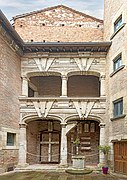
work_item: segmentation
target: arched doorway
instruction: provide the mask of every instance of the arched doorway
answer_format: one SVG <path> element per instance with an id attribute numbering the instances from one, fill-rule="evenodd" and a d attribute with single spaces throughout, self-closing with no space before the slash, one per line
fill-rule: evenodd
<path id="1" fill-rule="evenodd" d="M 48 119 L 43 120 L 39 119 L 41 120 L 36 120 L 28 123 L 27 126 L 27 148 L 27 163 L 32 164 L 43 163 L 47 164 L 52 163 L 59 163 L 60 161 L 60 153 L 61 135 L 61 131 L 60 122 L 56 120 Z"/>
<path id="2" fill-rule="evenodd" d="M 72 129 L 68 132 L 67 137 L 68 156 L 68 164 L 71 164 L 72 162 L 72 156 L 78 154 L 78 155 L 82 155 L 86 157 L 86 165 L 94 165 L 99 163 L 99 157 L 98 150 L 99 142 L 100 130 L 98 121 L 91 120 L 79 121 L 81 120 L 77 121 L 77 125 Z"/>

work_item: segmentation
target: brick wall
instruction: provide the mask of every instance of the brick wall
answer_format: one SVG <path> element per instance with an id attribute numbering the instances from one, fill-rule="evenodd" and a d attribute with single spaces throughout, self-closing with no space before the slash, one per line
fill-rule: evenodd
<path id="1" fill-rule="evenodd" d="M 59 97 L 61 94 L 61 77 L 50 76 L 48 77 L 44 76 L 40 77 L 42 76 L 38 77 L 34 77 L 30 78 L 31 82 L 37 87 L 38 91 L 38 95 L 41 96 L 55 96 Z"/>
<path id="2" fill-rule="evenodd" d="M 69 77 L 68 82 L 68 96 L 73 96 L 73 97 L 77 96 L 84 97 L 98 97 L 100 94 L 99 79 L 98 77 L 91 76 L 87 76 L 87 75 L 85 76 L 73 76 Z"/>
<path id="3" fill-rule="evenodd" d="M 19 126 L 19 104 L 18 97 L 21 93 L 20 70 L 21 65 L 20 64 L 20 57 L 16 55 L 16 54 L 12 49 L 5 41 L 1 35 L 0 36 L 0 51 L 1 49 L 0 58 L 0 129 L 1 127 L 5 127 L 7 131 L 8 132 L 12 131 L 12 129 L 17 130 Z M 6 137 L 4 137 L 7 133 L 2 131 L 0 133 L 1 134 L 0 139 L 0 159 L 1 157 L 0 166 L 1 171 L 7 171 L 9 167 L 13 167 L 17 164 L 18 158 L 18 152 L 17 148 L 11 149 L 10 151 L 6 145 Z M 3 147 L 3 144 L 5 144 L 5 147 Z M 7 150 L 3 150 L 3 148 L 5 149 Z"/>
<path id="4" fill-rule="evenodd" d="M 20 61 L 20 57 L 18 57 L 14 51 L 6 44 L 2 38 L 1 36 L 0 38 L 0 47 L 1 51 L 0 56 L 0 69 L 1 67 L 0 74 L 0 85 L 1 89 L 0 94 L 0 108 L 1 106 L 0 116 L 1 126 L 11 127 L 16 128 L 18 128 L 19 116 L 19 105 L 18 96 L 21 95 L 21 81 L 20 76 L 21 78 L 21 74 L 20 67 L 21 69 Z"/>
<path id="5" fill-rule="evenodd" d="M 16 18 L 15 17 L 14 26 L 16 30 L 24 40 L 25 41 L 44 42 L 42 41 L 49 42 L 58 42 L 56 41 L 65 42 L 81 42 L 98 41 L 102 41 L 103 39 L 103 23 L 102 21 L 92 17 L 86 16 L 86 15 L 82 13 L 76 12 L 72 9 L 61 6 L 60 6 L 53 8 L 29 14 Z"/>

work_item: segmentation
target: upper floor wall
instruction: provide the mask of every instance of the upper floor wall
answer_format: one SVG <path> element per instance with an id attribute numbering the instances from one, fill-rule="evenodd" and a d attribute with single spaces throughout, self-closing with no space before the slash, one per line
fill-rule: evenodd
<path id="1" fill-rule="evenodd" d="M 124 33 L 123 30 L 122 30 L 125 25 L 125 24 L 127 21 L 127 4 L 126 0 L 105 0 L 104 7 L 104 40 L 107 41 L 113 40 L 117 38 L 118 36 L 115 36 L 117 33 L 119 34 L 119 36 L 123 37 L 124 37 Z M 120 33 L 118 33 L 118 32 L 120 31 Z"/>
<path id="2" fill-rule="evenodd" d="M 57 41 L 64 42 L 96 42 L 103 41 L 103 21 L 88 15 L 84 14 L 62 5 L 58 5 L 60 6 L 57 6 L 38 11 L 36 11 L 14 17 L 14 26 L 16 30 L 25 42 L 59 42 Z"/>

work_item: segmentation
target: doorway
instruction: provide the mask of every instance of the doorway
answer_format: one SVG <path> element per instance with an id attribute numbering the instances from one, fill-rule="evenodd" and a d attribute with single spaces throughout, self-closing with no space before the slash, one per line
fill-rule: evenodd
<path id="1" fill-rule="evenodd" d="M 127 176 L 127 141 L 122 141 L 124 142 L 120 141 L 122 142 L 114 142 L 114 171 L 118 173 L 126 174 Z"/>
<path id="2" fill-rule="evenodd" d="M 60 126 L 60 124 L 55 122 L 56 121 L 48 121 L 48 129 L 45 130 L 40 132 L 40 162 L 43 163 L 59 163 L 60 161 L 60 138 L 61 138 L 60 134 L 59 127 L 56 126 Z M 55 128 L 56 127 L 58 128 Z"/>
<path id="3" fill-rule="evenodd" d="M 98 149 L 99 143 L 99 133 L 100 135 L 99 123 L 95 121 L 91 120 L 87 120 L 83 121 L 77 121 L 77 125 L 71 130 L 69 132 L 67 136 L 68 155 L 68 164 L 72 164 L 72 156 L 78 154 L 86 157 L 86 164 L 89 165 L 94 165 L 98 163 L 99 161 Z M 76 145 L 75 141 L 78 141 L 78 144 Z"/>

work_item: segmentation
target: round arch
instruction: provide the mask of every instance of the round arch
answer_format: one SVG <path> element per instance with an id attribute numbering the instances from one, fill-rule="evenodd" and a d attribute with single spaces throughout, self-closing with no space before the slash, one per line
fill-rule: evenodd
<path id="1" fill-rule="evenodd" d="M 61 73 L 57 72 L 48 72 L 42 71 L 44 72 L 30 72 L 26 74 L 26 75 L 29 80 L 30 77 L 41 76 L 60 76 L 61 77 L 62 76 Z"/>
<path id="2" fill-rule="evenodd" d="M 50 116 L 45 117 L 47 118 L 41 117 L 36 116 L 38 115 L 33 115 L 32 114 L 24 116 L 22 120 L 22 124 L 28 124 L 29 122 L 41 120 L 43 121 L 44 120 L 48 120 L 46 121 L 53 119 L 51 120 L 56 120 L 60 122 L 61 123 L 62 123 L 62 119 L 58 116 L 52 116 L 54 115 Z"/>
<path id="3" fill-rule="evenodd" d="M 90 71 L 72 71 L 74 72 L 70 72 L 67 74 L 67 78 L 68 77 L 76 75 L 90 75 L 100 77 L 101 75 L 101 73 L 100 72 Z"/>

